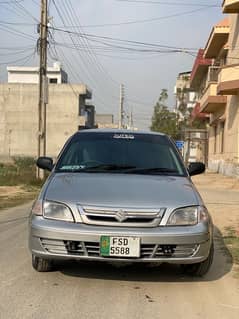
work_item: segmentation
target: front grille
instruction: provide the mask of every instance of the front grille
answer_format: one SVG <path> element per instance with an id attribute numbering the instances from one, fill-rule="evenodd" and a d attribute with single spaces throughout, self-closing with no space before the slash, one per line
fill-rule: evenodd
<path id="1" fill-rule="evenodd" d="M 50 253 L 63 255 L 96 257 L 100 257 L 100 244 L 97 242 L 70 241 L 55 240 L 47 239 L 41 239 L 41 243 L 44 249 Z M 191 244 L 193 245 L 170 245 L 148 244 L 141 244 L 140 249 L 140 259 L 163 259 L 167 260 L 167 258 L 185 258 L 193 256 L 199 249 L 199 245 Z"/>
<path id="2" fill-rule="evenodd" d="M 146 258 L 184 258 L 193 256 L 195 254 L 199 247 L 199 245 L 191 244 L 193 245 L 148 245 L 145 244 L 141 245 L 141 257 Z"/>
<path id="3" fill-rule="evenodd" d="M 140 209 L 136 208 L 132 209 L 124 208 L 101 207 L 89 206 L 83 206 L 85 207 L 77 206 L 82 219 L 83 223 L 87 224 L 96 225 L 128 227 L 157 227 L 159 224 L 165 212 L 166 208 L 154 209 Z"/>

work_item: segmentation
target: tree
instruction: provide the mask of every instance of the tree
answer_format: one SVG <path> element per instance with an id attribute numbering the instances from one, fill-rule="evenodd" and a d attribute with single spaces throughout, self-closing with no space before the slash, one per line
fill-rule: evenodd
<path id="1" fill-rule="evenodd" d="M 172 138 L 177 139 L 179 135 L 178 133 L 177 122 L 177 116 L 175 112 L 170 111 L 166 105 L 166 102 L 168 98 L 168 94 L 166 89 L 162 89 L 160 96 L 158 100 L 158 101 L 154 107 L 154 112 L 152 118 L 152 123 L 150 129 L 153 131 L 165 133 L 171 136 Z"/>

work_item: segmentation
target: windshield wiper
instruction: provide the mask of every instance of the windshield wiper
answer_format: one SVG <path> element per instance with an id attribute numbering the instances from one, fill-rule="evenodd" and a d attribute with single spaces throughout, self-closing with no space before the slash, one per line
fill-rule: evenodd
<path id="1" fill-rule="evenodd" d="M 127 170 L 127 173 L 132 174 L 130 173 L 141 174 L 158 174 L 169 175 L 173 173 L 179 175 L 179 173 L 176 169 L 164 168 L 158 167 L 154 167 L 152 168 L 134 168 Z"/>

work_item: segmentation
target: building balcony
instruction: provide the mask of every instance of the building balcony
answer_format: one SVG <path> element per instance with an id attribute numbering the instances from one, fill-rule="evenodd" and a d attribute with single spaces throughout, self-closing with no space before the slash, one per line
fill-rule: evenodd
<path id="1" fill-rule="evenodd" d="M 228 40 L 230 28 L 229 25 L 229 19 L 230 18 L 226 17 L 216 25 L 213 28 L 205 48 L 204 54 L 204 58 L 208 59 L 217 58 L 221 49 L 225 46 Z"/>
<path id="2" fill-rule="evenodd" d="M 223 7 L 223 13 L 239 13 L 239 1 L 233 0 L 224 0 L 222 5 Z"/>
<path id="3" fill-rule="evenodd" d="M 237 95 L 239 92 L 239 64 L 235 64 L 233 65 L 227 65 L 221 68 L 221 70 L 219 74 L 218 79 L 217 94 L 224 95 Z"/>
<path id="4" fill-rule="evenodd" d="M 200 85 L 203 78 L 208 71 L 209 66 L 212 64 L 212 60 L 210 59 L 205 59 L 204 56 L 204 49 L 200 49 L 195 60 L 193 68 L 191 73 L 190 82 L 190 87 L 194 89 L 197 89 Z"/>
<path id="5" fill-rule="evenodd" d="M 199 102 L 197 102 L 194 107 L 191 113 L 190 117 L 190 121 L 191 123 L 197 119 L 203 120 L 207 120 L 209 117 L 209 115 L 205 113 L 200 112 L 201 107 Z"/>
<path id="6" fill-rule="evenodd" d="M 221 109 L 225 108 L 227 101 L 227 97 L 225 96 L 217 95 L 217 89 L 218 83 L 216 82 L 209 82 L 206 89 L 200 100 L 200 112 L 205 113 L 213 113 L 217 112 Z"/>

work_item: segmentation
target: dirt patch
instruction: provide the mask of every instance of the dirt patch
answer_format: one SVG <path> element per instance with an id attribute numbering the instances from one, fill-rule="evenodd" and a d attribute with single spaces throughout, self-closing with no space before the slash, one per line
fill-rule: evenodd
<path id="1" fill-rule="evenodd" d="M 206 174 L 199 175 L 192 177 L 194 183 L 198 186 L 202 185 L 208 187 L 206 188 L 221 189 L 225 189 L 238 190 L 239 192 L 239 178 L 237 178 L 226 176 L 219 174 L 211 172 L 207 172 Z"/>
<path id="2" fill-rule="evenodd" d="M 22 188 L 22 186 L 0 186 L 0 197 L 9 197 L 14 196 L 20 194 L 24 192 Z"/>
<path id="3" fill-rule="evenodd" d="M 226 246 L 228 251 L 229 251 L 234 264 L 234 272 L 236 277 L 239 277 L 239 179 L 225 176 L 213 173 L 208 173 L 199 175 L 192 178 L 204 201 L 213 219 L 214 224 L 219 230 L 221 239 Z"/>
<path id="4" fill-rule="evenodd" d="M 5 208 L 12 207 L 22 204 L 26 202 L 35 199 L 39 191 L 39 188 L 37 187 L 28 186 L 24 185 L 20 185 L 18 186 L 0 186 L 0 210 Z"/>
<path id="5" fill-rule="evenodd" d="M 192 178 L 192 179 L 200 193 L 207 207 L 213 218 L 214 224 L 216 224 L 223 234 L 225 229 L 227 227 L 233 226 L 237 233 L 239 230 L 239 216 L 238 212 L 239 204 L 239 179 L 221 175 L 219 174 L 209 172 L 209 173 L 198 175 Z"/>

